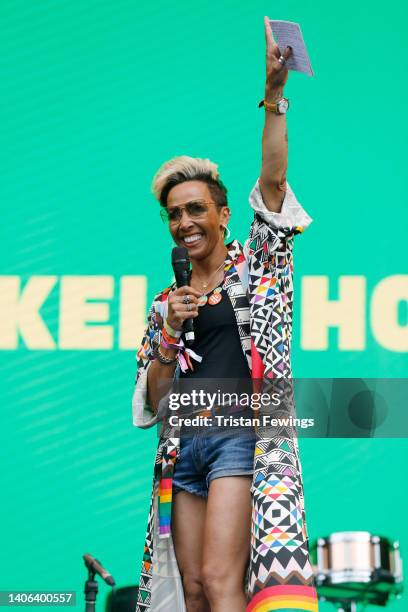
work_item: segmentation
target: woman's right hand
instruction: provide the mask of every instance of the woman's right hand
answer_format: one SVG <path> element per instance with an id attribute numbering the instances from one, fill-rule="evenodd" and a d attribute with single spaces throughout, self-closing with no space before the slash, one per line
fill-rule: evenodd
<path id="1" fill-rule="evenodd" d="M 197 290 L 190 286 L 184 286 L 170 292 L 168 299 L 168 308 L 167 323 L 175 330 L 182 331 L 184 321 L 187 319 L 198 317 L 198 299 L 202 294 Z"/>

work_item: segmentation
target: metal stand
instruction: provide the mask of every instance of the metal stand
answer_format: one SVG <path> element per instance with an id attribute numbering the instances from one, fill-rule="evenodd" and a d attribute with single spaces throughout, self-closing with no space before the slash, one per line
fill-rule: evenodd
<path id="1" fill-rule="evenodd" d="M 88 579 L 85 583 L 84 594 L 85 592 L 85 612 L 95 612 L 95 607 L 96 599 L 98 591 L 98 584 L 95 580 L 95 572 L 88 568 Z"/>

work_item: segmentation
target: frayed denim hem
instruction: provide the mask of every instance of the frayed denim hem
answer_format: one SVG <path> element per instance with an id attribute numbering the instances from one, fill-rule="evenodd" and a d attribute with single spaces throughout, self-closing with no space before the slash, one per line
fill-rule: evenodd
<path id="1" fill-rule="evenodd" d="M 175 485 L 173 485 L 173 495 L 183 491 L 200 497 L 206 499 L 208 496 L 208 491 L 199 491 L 195 490 L 193 486 L 185 485 L 181 486 Z"/>

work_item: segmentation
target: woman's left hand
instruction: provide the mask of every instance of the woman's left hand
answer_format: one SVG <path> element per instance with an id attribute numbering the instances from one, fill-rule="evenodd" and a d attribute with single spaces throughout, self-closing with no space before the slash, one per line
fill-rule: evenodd
<path id="1" fill-rule="evenodd" d="M 279 60 L 281 54 L 278 45 L 275 43 L 268 17 L 264 17 L 266 48 L 266 73 L 265 96 L 265 101 L 270 102 L 274 102 L 281 97 L 282 97 L 283 89 L 288 77 L 288 70 L 283 62 L 283 65 Z M 285 60 L 289 58 L 292 52 L 291 47 L 287 46 L 282 54 Z"/>

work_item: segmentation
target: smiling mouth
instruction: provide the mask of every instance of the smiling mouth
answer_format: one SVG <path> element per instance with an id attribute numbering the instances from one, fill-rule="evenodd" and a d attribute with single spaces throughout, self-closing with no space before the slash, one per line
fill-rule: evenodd
<path id="1" fill-rule="evenodd" d="M 182 240 L 187 247 L 190 247 L 194 245 L 199 243 L 202 240 L 203 236 L 202 234 L 194 234 L 192 235 L 183 237 Z"/>

